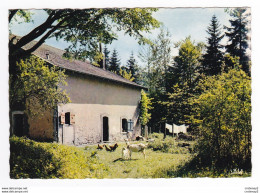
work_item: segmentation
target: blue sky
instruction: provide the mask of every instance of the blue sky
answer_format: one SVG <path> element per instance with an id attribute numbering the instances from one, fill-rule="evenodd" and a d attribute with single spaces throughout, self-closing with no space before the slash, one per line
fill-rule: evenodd
<path id="1" fill-rule="evenodd" d="M 207 34 L 206 30 L 210 23 L 211 18 L 215 13 L 221 25 L 229 25 L 230 16 L 224 12 L 224 8 L 162 8 L 158 10 L 160 11 L 154 13 L 154 17 L 158 20 L 163 23 L 164 27 L 171 33 L 173 43 L 184 39 L 188 36 L 192 36 L 190 37 L 197 42 L 202 41 L 206 41 Z M 118 40 L 113 42 L 111 45 L 107 45 L 112 54 L 113 48 L 118 50 L 122 65 L 126 64 L 126 62 L 129 58 L 132 51 L 134 52 L 135 57 L 140 65 L 143 65 L 137 56 L 140 49 L 140 47 L 135 39 L 128 36 L 125 36 L 123 32 L 118 32 Z M 41 10 L 32 10 L 33 14 L 34 12 L 33 18 L 34 22 L 28 23 L 13 23 L 10 27 L 12 33 L 19 35 L 24 35 L 41 23 L 44 22 L 47 16 L 45 12 Z M 68 44 L 63 41 L 57 42 L 55 38 L 46 40 L 46 44 L 62 49 L 66 48 Z M 159 32 L 159 29 L 154 29 L 151 34 L 147 34 L 147 37 L 151 38 L 155 38 Z M 173 55 L 177 55 L 177 49 L 173 49 Z"/>

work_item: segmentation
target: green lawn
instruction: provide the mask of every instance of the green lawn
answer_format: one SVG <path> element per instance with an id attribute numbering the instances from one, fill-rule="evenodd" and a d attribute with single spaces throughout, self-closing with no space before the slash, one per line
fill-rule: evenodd
<path id="1" fill-rule="evenodd" d="M 104 149 L 102 150 L 98 150 L 96 145 L 92 146 L 88 146 L 83 149 L 90 155 L 94 153 L 92 152 L 97 152 L 96 156 L 99 161 L 109 168 L 103 175 L 104 178 L 162 178 L 173 177 L 167 175 L 167 171 L 172 171 L 178 166 L 188 161 L 191 156 L 186 150 L 185 153 L 164 153 L 160 151 L 154 151 L 150 148 L 146 149 L 146 160 L 142 153 L 132 153 L 132 160 L 122 160 L 122 148 L 127 145 L 124 143 L 119 143 L 119 147 L 117 148 L 115 152 L 108 152 Z"/>

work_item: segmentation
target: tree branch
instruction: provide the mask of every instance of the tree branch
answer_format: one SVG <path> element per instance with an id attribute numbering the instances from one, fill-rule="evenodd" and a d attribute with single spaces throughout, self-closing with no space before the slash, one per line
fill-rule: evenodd
<path id="1" fill-rule="evenodd" d="M 37 27 L 29 33 L 21 38 L 14 47 L 15 47 L 15 49 L 14 51 L 19 49 L 23 46 L 32 41 L 40 36 L 51 26 L 54 21 L 58 19 L 58 18 L 61 14 L 61 11 L 55 12 L 57 11 L 53 11 L 49 16 L 45 22 L 39 26 Z"/>
<path id="2" fill-rule="evenodd" d="M 9 23 L 10 23 L 15 14 L 18 12 L 18 9 L 13 10 L 9 11 Z"/>
<path id="3" fill-rule="evenodd" d="M 25 54 L 28 54 L 34 51 L 42 45 L 49 36 L 61 26 L 62 26 L 63 23 L 68 19 L 75 14 L 75 13 L 65 18 L 61 21 L 55 26 L 44 35 L 33 47 L 25 51 Z"/>

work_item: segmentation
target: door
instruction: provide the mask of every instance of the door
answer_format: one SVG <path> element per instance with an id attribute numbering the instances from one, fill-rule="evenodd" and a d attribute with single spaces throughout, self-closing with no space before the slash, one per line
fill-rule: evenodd
<path id="1" fill-rule="evenodd" d="M 103 141 L 109 141 L 109 121 L 108 117 L 103 117 Z"/>
<path id="2" fill-rule="evenodd" d="M 24 129 L 24 114 L 14 114 L 13 117 L 13 134 L 19 137 L 23 136 L 24 134 L 25 136 Z"/>
<path id="3" fill-rule="evenodd" d="M 70 125 L 63 125 L 63 144 L 69 145 L 73 145 L 74 143 L 74 127 Z"/>

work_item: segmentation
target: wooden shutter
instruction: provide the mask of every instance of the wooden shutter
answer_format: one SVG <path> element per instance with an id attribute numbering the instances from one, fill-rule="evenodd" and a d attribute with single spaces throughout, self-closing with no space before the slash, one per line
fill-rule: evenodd
<path id="1" fill-rule="evenodd" d="M 70 124 L 75 124 L 75 114 L 74 113 L 70 113 Z"/>
<path id="2" fill-rule="evenodd" d="M 63 111 L 60 116 L 60 123 L 61 125 L 65 124 L 65 113 Z"/>

